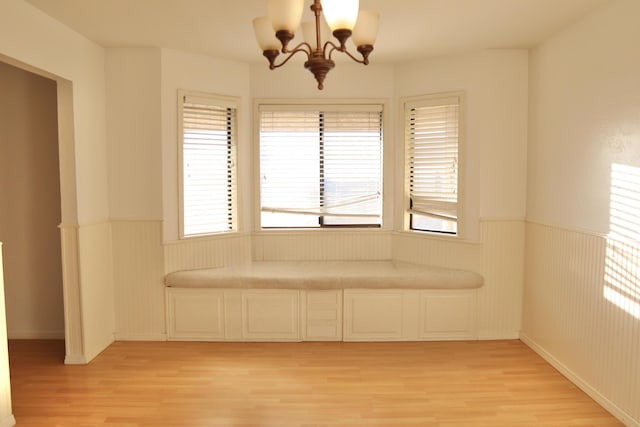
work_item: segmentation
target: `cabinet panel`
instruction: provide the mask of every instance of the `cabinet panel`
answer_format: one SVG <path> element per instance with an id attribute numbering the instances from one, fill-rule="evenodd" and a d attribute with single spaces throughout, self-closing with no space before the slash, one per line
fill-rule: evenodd
<path id="1" fill-rule="evenodd" d="M 184 289 L 175 289 L 169 288 L 167 292 L 168 316 L 168 338 L 183 340 L 221 340 L 225 338 L 224 315 L 224 295 L 222 291 L 208 289 L 204 290 Z"/>
<path id="2" fill-rule="evenodd" d="M 242 324 L 243 338 L 250 340 L 299 340 L 299 290 L 253 290 L 242 292 Z"/>
<path id="3" fill-rule="evenodd" d="M 353 290 L 344 290 L 344 340 L 388 340 L 401 339 L 403 335 L 403 291 L 368 290 L 364 292 Z"/>
<path id="4" fill-rule="evenodd" d="M 475 311 L 476 300 L 474 291 L 456 291 L 454 292 L 443 292 L 423 293 L 421 296 L 420 330 L 419 331 L 420 337 L 424 339 L 468 339 L 475 338 L 476 334 L 475 320 Z"/>

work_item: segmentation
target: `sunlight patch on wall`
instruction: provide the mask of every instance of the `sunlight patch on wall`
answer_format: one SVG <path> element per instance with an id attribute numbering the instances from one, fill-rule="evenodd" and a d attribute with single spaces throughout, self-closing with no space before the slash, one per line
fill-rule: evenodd
<path id="1" fill-rule="evenodd" d="M 607 240 L 605 267 L 605 278 L 604 297 L 608 300 L 634 317 L 640 320 L 640 173 L 640 168 L 618 164 L 613 164 L 611 174 L 610 225 L 610 231 Z"/>

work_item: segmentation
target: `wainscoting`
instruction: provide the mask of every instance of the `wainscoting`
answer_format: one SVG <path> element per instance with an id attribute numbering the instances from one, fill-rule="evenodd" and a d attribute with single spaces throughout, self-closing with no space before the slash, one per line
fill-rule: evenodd
<path id="1" fill-rule="evenodd" d="M 163 247 L 161 237 L 162 221 L 112 221 L 112 236 L 114 259 L 115 305 L 117 310 L 116 323 L 116 340 L 162 340 L 166 339 L 164 320 L 163 255 Z"/>
<path id="2" fill-rule="evenodd" d="M 73 364 L 83 364 L 88 362 L 114 341 L 114 323 L 113 277 L 111 223 L 105 222 L 84 225 L 64 224 L 60 225 L 62 251 L 66 354 L 64 363 Z M 80 267 L 79 253 L 84 255 Z"/>
<path id="3" fill-rule="evenodd" d="M 164 243 L 164 269 L 165 273 L 181 270 L 186 270 L 204 268 L 213 268 L 251 262 L 251 235 L 244 233 L 235 233 L 206 238 L 196 238 Z"/>
<path id="4" fill-rule="evenodd" d="M 524 291 L 522 339 L 600 403 L 630 426 L 640 426 L 640 316 L 638 312 L 640 293 L 638 270 L 640 263 L 638 242 L 617 241 L 600 235 L 537 223 L 529 222 L 527 226 L 526 259 L 526 278 Z"/>
<path id="5" fill-rule="evenodd" d="M 315 230 L 313 231 L 285 232 L 276 231 L 256 233 L 253 237 L 253 259 L 257 261 L 274 261 L 289 260 L 293 261 L 310 260 L 387 260 L 392 259 L 392 233 L 379 230 L 371 231 L 364 230 L 356 231 L 339 231 Z"/>
<path id="6" fill-rule="evenodd" d="M 81 286 L 80 296 L 82 321 L 82 330 L 85 360 L 90 361 L 113 342 L 115 329 L 113 253 L 110 221 L 78 226 L 78 238 L 79 252 L 82 256 L 79 274 Z"/>

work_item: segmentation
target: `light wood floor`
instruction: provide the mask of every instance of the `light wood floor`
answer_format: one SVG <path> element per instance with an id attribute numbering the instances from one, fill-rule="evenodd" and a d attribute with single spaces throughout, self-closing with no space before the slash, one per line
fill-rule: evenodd
<path id="1" fill-rule="evenodd" d="M 137 426 L 278 426 L 421 426 L 457 427 L 468 426 L 621 426 L 618 421 L 519 341 L 398 343 L 234 343 L 116 342 L 87 366 L 63 366 L 64 344 L 59 341 L 9 341 L 13 407 L 18 427 L 37 426 Z"/>

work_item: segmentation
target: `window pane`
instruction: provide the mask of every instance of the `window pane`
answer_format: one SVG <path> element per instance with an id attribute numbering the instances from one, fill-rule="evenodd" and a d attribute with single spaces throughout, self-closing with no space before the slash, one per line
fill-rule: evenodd
<path id="1" fill-rule="evenodd" d="M 189 236 L 228 231 L 234 229 L 235 181 L 235 109 L 215 105 L 215 98 L 199 98 L 199 102 L 189 102 L 186 96 L 182 96 L 182 168 L 183 172 L 181 193 L 182 197 L 182 208 L 183 236 Z"/>
<path id="2" fill-rule="evenodd" d="M 340 214 L 344 216 L 324 216 L 324 224 L 329 225 L 381 225 L 381 205 L 382 169 L 380 113 L 370 114 L 345 114 L 328 113 L 325 122 L 324 145 L 324 203 L 329 214 Z M 351 218 L 347 215 L 358 215 Z"/>
<path id="3" fill-rule="evenodd" d="M 302 111 L 261 111 L 260 140 L 261 226 L 265 228 L 274 227 L 314 227 L 334 225 L 381 225 L 382 145 L 381 111 L 315 111 L 307 109 Z"/>
<path id="4" fill-rule="evenodd" d="M 407 142 L 407 175 L 410 204 L 408 211 L 410 215 L 410 229 L 450 233 L 457 234 L 458 186 L 458 155 L 459 101 L 456 96 L 438 100 L 431 97 L 424 105 L 409 105 L 405 107 L 405 130 Z"/>

